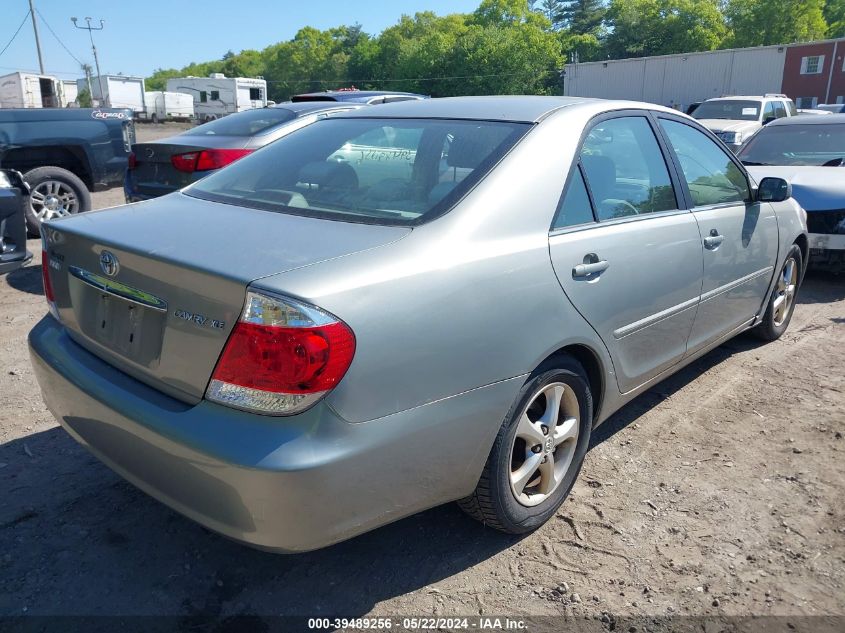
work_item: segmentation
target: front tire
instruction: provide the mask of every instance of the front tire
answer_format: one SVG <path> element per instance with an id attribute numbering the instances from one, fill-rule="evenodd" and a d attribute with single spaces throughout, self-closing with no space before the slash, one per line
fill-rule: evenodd
<path id="1" fill-rule="evenodd" d="M 788 327 L 794 311 L 797 295 L 803 275 L 803 259 L 801 251 L 797 245 L 793 245 L 787 255 L 777 280 L 762 321 L 751 331 L 757 336 L 766 341 L 773 341 L 781 337 Z"/>
<path id="2" fill-rule="evenodd" d="M 584 369 L 572 358 L 562 357 L 536 371 L 521 389 L 498 434 L 474 493 L 459 502 L 460 507 L 472 517 L 500 531 L 512 534 L 523 534 L 536 529 L 553 516 L 568 495 L 580 471 L 589 444 L 593 411 L 592 397 Z"/>
<path id="3" fill-rule="evenodd" d="M 47 220 L 87 211 L 91 209 L 91 198 L 87 188 L 83 181 L 70 171 L 57 167 L 48 166 L 32 169 L 23 176 L 31 188 L 30 199 L 25 212 L 28 233 L 32 237 L 39 237 L 41 222 Z"/>

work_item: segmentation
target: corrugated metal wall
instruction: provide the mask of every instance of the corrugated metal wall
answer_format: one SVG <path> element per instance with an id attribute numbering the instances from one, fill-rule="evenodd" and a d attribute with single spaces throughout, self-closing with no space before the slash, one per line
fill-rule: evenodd
<path id="1" fill-rule="evenodd" d="M 666 105 L 679 105 L 684 108 L 690 103 L 727 94 L 749 95 L 781 92 L 786 47 L 772 46 L 766 47 L 597 62 L 567 65 L 564 85 L 565 95 L 621 99 L 630 99 Z"/>

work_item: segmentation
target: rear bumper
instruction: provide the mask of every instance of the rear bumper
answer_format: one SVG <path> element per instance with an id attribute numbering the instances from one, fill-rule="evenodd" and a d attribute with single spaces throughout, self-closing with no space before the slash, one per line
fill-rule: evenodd
<path id="1" fill-rule="evenodd" d="M 338 417 L 325 402 L 300 415 L 287 418 L 256 416 L 204 401 L 194 406 L 181 403 L 123 374 L 74 343 L 56 321 L 48 315 L 29 334 L 30 356 L 47 407 L 75 439 L 125 479 L 180 513 L 224 535 L 260 548 L 283 552 L 307 551 L 329 545 L 427 508 L 468 495 L 475 486 L 501 420 L 523 380 L 518 377 L 367 423 L 351 424 Z"/>

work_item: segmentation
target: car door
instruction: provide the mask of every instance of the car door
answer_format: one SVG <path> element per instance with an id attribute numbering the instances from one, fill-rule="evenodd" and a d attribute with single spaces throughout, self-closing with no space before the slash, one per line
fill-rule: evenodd
<path id="1" fill-rule="evenodd" d="M 768 203 L 753 202 L 748 179 L 739 162 L 707 134 L 686 120 L 660 115 L 659 120 L 684 179 L 683 183 L 702 236 L 703 254 L 703 280 L 700 303 L 688 346 L 689 355 L 752 320 L 760 310 L 767 293 L 778 251 L 778 225 L 773 209 Z"/>
<path id="2" fill-rule="evenodd" d="M 681 207 L 676 174 L 671 170 L 653 129 L 654 122 L 645 111 L 616 114 L 596 121 L 587 133 L 569 178 L 550 232 L 550 254 L 555 271 L 566 296 L 600 336 L 612 358 L 620 391 L 627 393 L 680 361 L 685 353 L 700 293 L 702 248 L 699 232 L 691 213 Z"/>

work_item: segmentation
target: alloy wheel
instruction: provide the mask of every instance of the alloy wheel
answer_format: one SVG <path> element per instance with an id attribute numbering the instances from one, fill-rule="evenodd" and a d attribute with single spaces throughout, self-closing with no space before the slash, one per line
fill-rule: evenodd
<path id="1" fill-rule="evenodd" d="M 578 399 L 572 388 L 562 382 L 555 382 L 544 386 L 533 395 L 519 419 L 511 451 L 510 485 L 516 500 L 522 505 L 530 507 L 540 504 L 552 495 L 562 482 L 574 458 L 580 427 L 580 412 Z"/>
<path id="2" fill-rule="evenodd" d="M 797 263 L 794 259 L 790 257 L 786 261 L 777 282 L 773 307 L 774 324 L 778 327 L 782 325 L 790 313 L 795 297 L 798 279 L 798 268 Z"/>
<path id="3" fill-rule="evenodd" d="M 39 222 L 78 213 L 79 208 L 79 201 L 74 189 L 64 182 L 56 180 L 45 180 L 32 188 L 30 195 L 31 210 Z"/>

